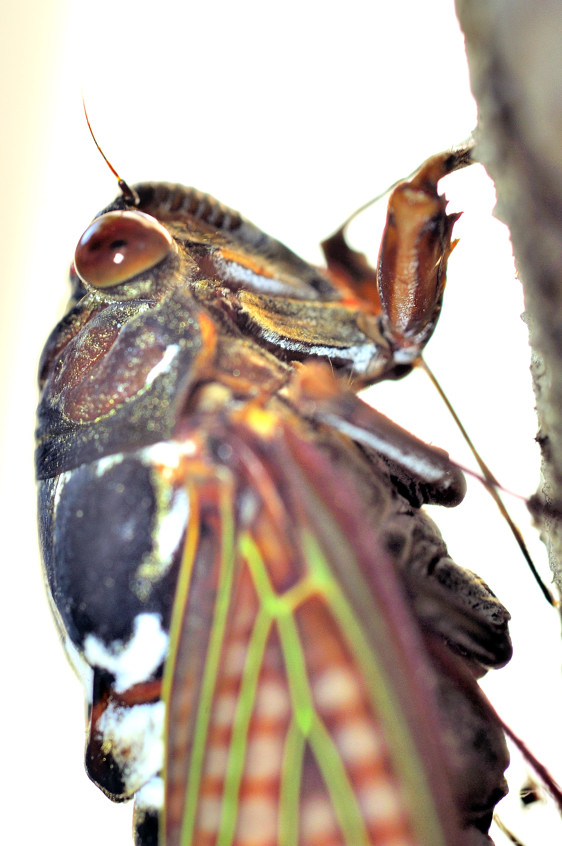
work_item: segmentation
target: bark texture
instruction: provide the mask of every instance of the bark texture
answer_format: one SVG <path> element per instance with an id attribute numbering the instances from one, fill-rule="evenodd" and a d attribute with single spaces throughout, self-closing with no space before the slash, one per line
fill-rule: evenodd
<path id="1" fill-rule="evenodd" d="M 486 167 L 496 184 L 498 200 L 496 215 L 510 227 L 516 264 L 525 290 L 526 311 L 532 349 L 532 363 L 539 427 L 538 438 L 542 451 L 542 482 L 536 497 L 534 512 L 548 548 L 551 565 L 558 589 L 562 591 L 562 188 L 562 4 L 556 0 L 456 0 L 457 13 L 465 36 L 472 86 L 479 110 L 476 156 Z"/>

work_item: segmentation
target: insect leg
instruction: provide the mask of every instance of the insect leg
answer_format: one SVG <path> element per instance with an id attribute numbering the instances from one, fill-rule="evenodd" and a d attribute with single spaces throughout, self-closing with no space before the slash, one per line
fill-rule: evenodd
<path id="1" fill-rule="evenodd" d="M 368 449 L 374 451 L 383 459 L 393 480 L 400 491 L 411 504 L 418 507 L 425 503 L 455 506 L 461 502 L 466 492 L 466 483 L 462 471 L 450 461 L 448 454 L 443 450 L 426 444 L 359 399 L 353 391 L 343 389 L 341 380 L 335 377 L 326 365 L 311 363 L 301 368 L 291 388 L 301 410 L 316 422 L 328 425 Z"/>
<path id="2" fill-rule="evenodd" d="M 351 218 L 322 244 L 329 270 L 335 282 L 360 300 L 365 311 L 381 315 L 382 331 L 394 350 L 396 364 L 412 363 L 426 344 L 434 329 L 440 312 L 446 277 L 446 262 L 455 244 L 451 239 L 453 226 L 459 214 L 446 214 L 446 197 L 438 193 L 437 186 L 441 178 L 471 163 L 471 145 L 458 150 L 436 155 L 426 161 L 411 180 L 398 183 L 389 198 L 387 219 L 376 269 L 370 266 L 364 255 L 351 249 L 345 240 L 345 230 Z"/>

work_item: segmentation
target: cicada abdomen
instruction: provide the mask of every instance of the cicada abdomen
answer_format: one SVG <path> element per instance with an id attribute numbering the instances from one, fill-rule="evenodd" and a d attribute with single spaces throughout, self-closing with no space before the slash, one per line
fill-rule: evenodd
<path id="1" fill-rule="evenodd" d="M 44 561 L 53 604 L 69 653 L 83 675 L 89 706 L 88 774 L 112 799 L 135 798 L 135 829 L 138 846 L 277 846 L 293 844 L 485 844 L 494 805 L 505 792 L 506 749 L 500 725 L 476 684 L 478 675 L 509 660 L 508 614 L 483 583 L 451 561 L 437 529 L 419 508 L 425 502 L 456 505 L 464 495 L 464 479 L 443 453 L 422 444 L 370 409 L 346 386 L 351 373 L 355 387 L 408 372 L 430 335 L 440 310 L 454 216 L 446 215 L 436 180 L 466 161 L 466 152 L 434 158 L 394 195 L 377 273 L 347 247 L 342 232 L 325 243 L 329 269 L 320 272 L 215 200 L 187 188 L 154 183 L 136 186 L 138 210 L 128 208 L 134 193 L 114 202 L 87 230 L 76 251 L 71 307 L 47 343 L 42 362 L 37 461 Z"/>

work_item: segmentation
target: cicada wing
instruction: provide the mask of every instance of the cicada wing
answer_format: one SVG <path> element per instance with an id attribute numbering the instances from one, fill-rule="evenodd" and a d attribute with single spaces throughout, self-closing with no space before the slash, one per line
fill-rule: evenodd
<path id="1" fill-rule="evenodd" d="M 224 430 L 216 455 L 231 456 L 222 465 L 217 461 L 202 474 L 188 472 L 191 510 L 174 610 L 164 688 L 167 711 L 165 793 L 160 846 L 271 846 L 437 844 L 463 843 L 450 794 L 423 649 L 390 564 L 380 548 L 377 529 L 362 500 L 362 482 L 349 458 L 307 437 L 285 415 L 250 411 Z"/>

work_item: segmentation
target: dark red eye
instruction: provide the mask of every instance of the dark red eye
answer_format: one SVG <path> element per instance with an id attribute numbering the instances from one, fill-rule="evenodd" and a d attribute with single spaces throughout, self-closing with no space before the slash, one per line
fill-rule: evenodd
<path id="1" fill-rule="evenodd" d="M 152 216 L 136 211 L 116 211 L 106 213 L 94 221 L 83 234 L 76 249 L 74 262 L 77 273 L 85 282 L 97 288 L 109 288 L 129 280 L 155 266 L 174 250 L 173 241 L 166 229 Z"/>

